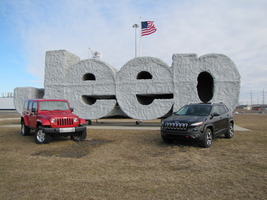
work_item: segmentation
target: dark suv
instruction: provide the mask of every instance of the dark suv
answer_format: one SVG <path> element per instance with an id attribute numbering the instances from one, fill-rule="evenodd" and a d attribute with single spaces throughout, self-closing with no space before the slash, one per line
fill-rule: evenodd
<path id="1" fill-rule="evenodd" d="M 218 136 L 224 134 L 226 138 L 232 138 L 234 134 L 234 123 L 233 119 L 232 114 L 226 106 L 226 105 L 221 102 L 217 103 L 191 103 L 182 107 L 181 109 L 173 113 L 173 115 L 162 121 L 161 132 L 161 137 L 165 143 L 171 143 L 175 140 L 190 140 L 199 142 L 202 147 L 207 148 L 211 146 L 213 138 Z"/>

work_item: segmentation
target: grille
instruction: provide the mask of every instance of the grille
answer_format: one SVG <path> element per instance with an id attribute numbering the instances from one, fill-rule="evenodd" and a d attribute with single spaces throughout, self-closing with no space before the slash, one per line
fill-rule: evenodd
<path id="1" fill-rule="evenodd" d="M 73 125 L 73 118 L 60 118 L 55 120 L 57 120 L 57 125 L 61 126 L 68 125 Z"/>
<path id="2" fill-rule="evenodd" d="M 165 122 L 167 123 L 163 124 L 162 128 L 166 130 L 177 130 L 186 131 L 188 126 L 188 125 L 187 123 L 183 123 L 169 122 Z"/>

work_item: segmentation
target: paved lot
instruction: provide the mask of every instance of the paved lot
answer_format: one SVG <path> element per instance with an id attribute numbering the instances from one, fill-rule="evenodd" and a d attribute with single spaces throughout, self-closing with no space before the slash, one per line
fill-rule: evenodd
<path id="1" fill-rule="evenodd" d="M 0 116 L 5 115 L 15 115 L 20 116 L 18 112 L 15 110 L 0 110 Z"/>
<path id="2" fill-rule="evenodd" d="M 131 126 L 119 125 L 121 126 L 114 125 L 110 126 L 112 125 L 87 125 L 87 129 L 110 129 L 127 130 L 160 130 L 160 126 L 158 125 L 153 127 L 153 126 L 141 126 L 137 125 L 135 126 Z M 247 129 L 240 127 L 236 125 L 234 127 L 235 132 L 236 131 L 249 131 L 251 130 Z M 14 124 L 10 125 L 0 125 L 0 127 L 19 127 L 22 125 L 18 124 Z"/>
<path id="3" fill-rule="evenodd" d="M 119 119 L 114 120 L 114 119 L 107 119 L 103 120 L 98 120 L 98 123 L 94 120 L 92 124 L 91 125 L 87 125 L 87 129 L 113 129 L 128 130 L 126 129 L 135 130 L 160 130 L 160 121 L 158 120 L 144 121 L 141 123 L 137 125 L 135 124 L 135 120 L 131 119 L 127 120 L 123 119 L 122 120 L 120 123 Z M 235 125 L 234 128 L 235 131 L 249 131 L 251 130 L 247 129 Z M 19 127 L 22 125 L 18 124 L 13 124 L 9 125 L 0 125 L 0 127 Z M 18 117 L 16 118 L 4 118 L 0 119 L 0 121 L 9 120 L 16 120 L 20 118 Z"/>

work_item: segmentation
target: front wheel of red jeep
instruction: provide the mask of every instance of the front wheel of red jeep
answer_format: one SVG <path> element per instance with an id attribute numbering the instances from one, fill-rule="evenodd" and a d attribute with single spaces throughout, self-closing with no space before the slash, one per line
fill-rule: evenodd
<path id="1" fill-rule="evenodd" d="M 39 126 L 36 130 L 34 136 L 35 136 L 35 140 L 37 144 L 41 144 L 50 143 L 52 139 L 52 137 L 48 134 L 47 134 L 43 131 L 42 126 Z"/>
<path id="2" fill-rule="evenodd" d="M 86 130 L 84 131 L 83 131 L 77 136 L 71 136 L 71 139 L 75 141 L 84 141 L 86 138 L 87 134 Z"/>

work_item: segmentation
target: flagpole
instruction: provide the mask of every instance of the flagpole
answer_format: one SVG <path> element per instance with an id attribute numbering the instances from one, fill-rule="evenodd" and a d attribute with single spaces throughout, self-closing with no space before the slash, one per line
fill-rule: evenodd
<path id="1" fill-rule="evenodd" d="M 135 57 L 137 57 L 137 38 L 136 29 L 139 27 L 138 24 L 135 24 L 131 27 L 135 28 Z"/>
<path id="2" fill-rule="evenodd" d="M 141 52 L 142 48 L 141 50 L 142 44 L 142 20 L 140 15 L 140 33 L 139 46 L 139 56 L 142 56 L 142 50 Z"/>

